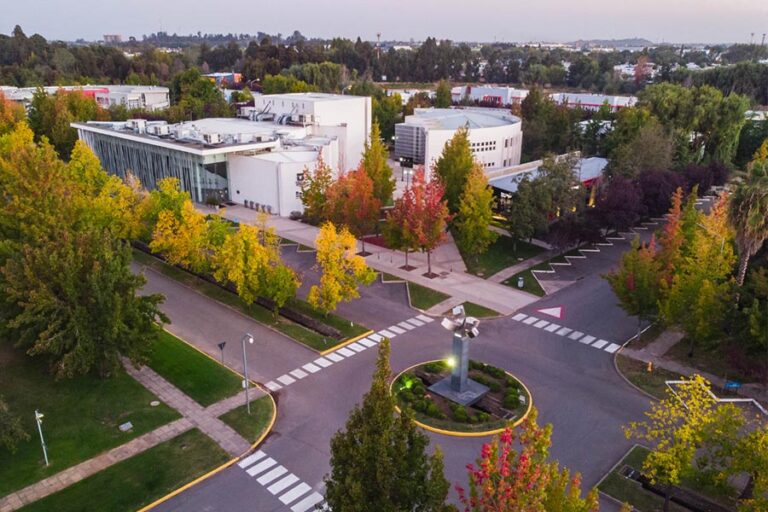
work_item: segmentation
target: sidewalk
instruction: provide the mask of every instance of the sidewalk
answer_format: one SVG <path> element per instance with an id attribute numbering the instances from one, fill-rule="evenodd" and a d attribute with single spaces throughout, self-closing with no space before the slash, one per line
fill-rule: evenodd
<path id="1" fill-rule="evenodd" d="M 508 267 L 488 277 L 488 280 L 497 283 L 501 283 L 518 273 L 528 269 L 538 264 L 549 260 L 557 256 L 556 252 L 551 250 L 547 250 L 535 256 L 510 267 Z"/>
<path id="2" fill-rule="evenodd" d="M 432 271 L 439 276 L 431 280 L 423 276 L 427 271 L 427 255 L 422 253 L 409 253 L 409 264 L 418 268 L 411 271 L 406 271 L 399 268 L 405 264 L 405 254 L 370 244 L 366 244 L 366 250 L 372 253 L 366 259 L 368 265 L 375 269 L 444 293 L 464 302 L 472 302 L 508 315 L 533 302 L 538 301 L 539 297 L 493 282 L 463 272 L 463 262 L 456 261 L 460 256 L 448 247 L 437 249 L 432 258 Z M 310 247 L 315 247 L 315 240 L 319 228 L 285 218 L 271 216 L 268 222 L 276 231 L 279 236 Z M 239 206 L 232 206 L 223 211 L 223 216 L 231 220 L 248 223 L 254 223 L 258 212 Z M 201 212 L 208 214 L 213 213 L 208 207 L 197 205 Z"/>
<path id="3" fill-rule="evenodd" d="M 168 441 L 193 428 L 197 428 L 210 437 L 233 458 L 250 450 L 251 444 L 217 417 L 244 404 L 245 398 L 245 391 L 204 408 L 148 367 L 134 368 L 130 363 L 124 362 L 125 370 L 167 405 L 179 411 L 183 417 L 140 436 L 126 443 L 5 496 L 0 498 L 0 512 L 11 512 L 85 479 L 113 465 L 130 458 L 164 442 Z M 253 388 L 252 393 L 256 399 L 263 395 L 260 389 Z"/>

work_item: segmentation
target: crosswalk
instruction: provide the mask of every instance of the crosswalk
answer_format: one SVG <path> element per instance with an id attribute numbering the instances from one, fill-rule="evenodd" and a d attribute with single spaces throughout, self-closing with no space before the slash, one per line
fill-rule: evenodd
<path id="1" fill-rule="evenodd" d="M 259 450 L 239 461 L 237 465 L 249 476 L 254 478 L 257 483 L 265 488 L 270 493 L 278 498 L 280 502 L 289 507 L 291 512 L 305 512 L 312 510 L 329 510 L 324 502 L 324 496 L 317 491 L 313 491 L 312 487 L 264 452 L 263 450 Z"/>
<path id="2" fill-rule="evenodd" d="M 573 329 L 530 315 L 519 313 L 512 317 L 513 320 L 538 328 L 573 341 L 577 341 L 592 348 L 614 354 L 621 346 L 608 340 L 601 339 Z"/>
<path id="3" fill-rule="evenodd" d="M 390 339 L 432 322 L 435 320 L 425 314 L 421 314 L 409 319 L 388 327 L 336 350 L 302 366 L 288 372 L 265 384 L 270 391 L 277 391 L 311 375 L 353 356 L 367 349 L 375 346 L 384 338 Z"/>

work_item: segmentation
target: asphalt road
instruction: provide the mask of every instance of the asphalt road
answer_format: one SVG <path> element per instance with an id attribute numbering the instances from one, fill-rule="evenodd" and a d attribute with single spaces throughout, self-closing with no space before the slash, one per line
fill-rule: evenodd
<path id="1" fill-rule="evenodd" d="M 585 487 L 594 485 L 630 446 L 620 430 L 623 423 L 640 418 L 649 400 L 624 383 L 614 370 L 610 353 L 509 317 L 482 322 L 481 335 L 473 344 L 471 357 L 508 369 L 528 385 L 540 414 L 540 422 L 554 424 L 552 456 L 572 470 L 583 473 Z M 376 354 L 374 346 L 314 373 L 276 392 L 280 412 L 273 432 L 261 447 L 265 454 L 312 489 L 323 493 L 322 479 L 329 469 L 329 440 L 344 424 L 348 414 L 368 388 Z M 245 330 L 254 333 L 258 344 L 248 347 L 249 372 L 264 383 L 318 358 L 316 353 L 154 272 L 149 272 L 146 290 L 166 294 L 167 300 L 163 307 L 174 323 L 167 328 L 216 356 L 216 341 L 228 340 L 226 359 L 239 369 L 239 338 Z M 599 275 L 616 262 L 608 258 L 598 258 L 580 281 L 520 311 L 529 315 L 618 344 L 635 333 L 635 323 L 618 308 L 611 290 Z M 236 465 L 156 507 L 160 511 L 254 511 L 291 510 L 264 484 Z M 362 291 L 362 299 L 340 307 L 341 314 L 379 330 L 412 317 L 417 313 L 407 308 L 403 285 L 376 284 Z M 421 361 L 446 357 L 450 350 L 450 336 L 435 321 L 395 337 L 392 342 L 392 366 L 395 373 Z M 447 478 L 454 484 L 466 484 L 466 464 L 475 460 L 485 439 L 452 437 L 430 434 L 432 442 L 444 448 Z M 294 253 L 285 256 L 293 266 L 305 272 L 305 287 L 312 283 L 312 254 Z M 538 309 L 563 306 L 561 319 L 538 313 Z"/>

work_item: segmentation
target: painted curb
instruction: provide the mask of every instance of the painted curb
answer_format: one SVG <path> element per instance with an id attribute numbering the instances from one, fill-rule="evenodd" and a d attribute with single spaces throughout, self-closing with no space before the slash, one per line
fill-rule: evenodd
<path id="1" fill-rule="evenodd" d="M 335 351 L 348 345 L 353 343 L 374 333 L 376 331 L 368 330 L 367 332 L 341 342 L 340 343 L 322 351 L 318 351 L 309 347 L 312 350 L 323 356 Z"/>
<path id="2" fill-rule="evenodd" d="M 412 420 L 416 425 L 425 430 L 439 434 L 455 437 L 483 437 L 500 434 L 508 428 L 514 428 L 520 425 L 529 415 L 533 405 L 533 397 L 530 391 L 522 381 L 508 371 L 504 370 L 506 374 L 513 378 L 519 382 L 529 397 L 528 406 L 524 414 L 517 420 L 513 423 L 497 429 L 479 432 L 469 432 L 451 431 L 442 429 L 425 424 L 412 417 Z M 443 361 L 442 359 L 438 359 L 417 363 L 399 372 L 392 380 L 390 384 L 390 395 L 394 396 L 392 392 L 392 387 L 400 376 L 418 366 L 424 365 L 429 363 Z M 395 405 L 397 412 L 401 412 L 400 406 Z"/>

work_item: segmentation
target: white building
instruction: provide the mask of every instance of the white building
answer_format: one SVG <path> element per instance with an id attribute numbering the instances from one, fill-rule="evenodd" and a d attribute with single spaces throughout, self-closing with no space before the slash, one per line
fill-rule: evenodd
<path id="1" fill-rule="evenodd" d="M 508 110 L 481 108 L 463 108 L 441 109 L 415 109 L 414 115 L 407 116 L 403 123 L 395 125 L 395 158 L 412 158 L 415 164 L 424 164 L 429 171 L 441 155 L 445 145 L 460 127 L 467 127 L 469 140 L 472 152 L 476 159 L 487 171 L 520 164 L 522 143 L 522 124 L 520 118 L 513 116 Z"/>
<path id="2" fill-rule="evenodd" d="M 99 105 L 104 108 L 121 105 L 130 110 L 140 109 L 150 111 L 162 110 L 170 106 L 169 90 L 167 87 L 153 86 L 111 85 L 88 85 L 84 86 L 50 86 L 42 88 L 46 94 L 54 94 L 59 91 L 73 92 L 78 91 L 89 97 L 93 97 Z M 37 89 L 33 87 L 22 88 L 4 87 L 2 91 L 7 99 L 21 104 L 28 108 Z"/>
<path id="3" fill-rule="evenodd" d="M 392 96 L 397 94 L 401 97 L 402 105 L 405 106 L 411 98 L 419 94 L 426 94 L 430 99 L 434 99 L 436 94 L 434 90 L 422 89 L 386 89 L 384 93 L 388 96 Z"/>
<path id="4" fill-rule="evenodd" d="M 634 106 L 637 101 L 636 96 L 611 96 L 599 94 L 579 93 L 553 93 L 549 95 L 555 103 L 563 104 L 571 108 L 581 108 L 585 110 L 596 111 L 606 104 L 614 112 L 626 107 Z"/>
<path id="5" fill-rule="evenodd" d="M 123 177 L 130 171 L 149 189 L 155 188 L 159 180 L 168 177 L 179 178 L 183 190 L 188 191 L 195 202 L 203 202 L 213 198 L 220 202 L 230 202 L 252 206 L 283 216 L 302 210 L 301 187 L 306 168 L 313 169 L 320 157 L 334 170 L 350 168 L 357 165 L 370 129 L 370 98 L 326 95 L 288 95 L 259 96 L 256 109 L 247 109 L 242 113 L 249 118 L 212 118 L 169 125 L 164 122 L 150 122 L 138 119 L 115 123 L 106 122 L 72 123 L 79 136 L 96 153 L 107 172 Z M 346 161 L 353 161 L 352 165 L 342 165 Z M 346 113 L 346 122 L 341 116 Z"/>
<path id="6" fill-rule="evenodd" d="M 528 90 L 502 86 L 494 86 L 490 85 L 486 86 L 470 85 L 453 87 L 451 91 L 452 99 L 453 103 L 458 103 L 465 99 L 486 105 L 492 105 L 501 107 L 520 103 L 528 94 Z"/>

